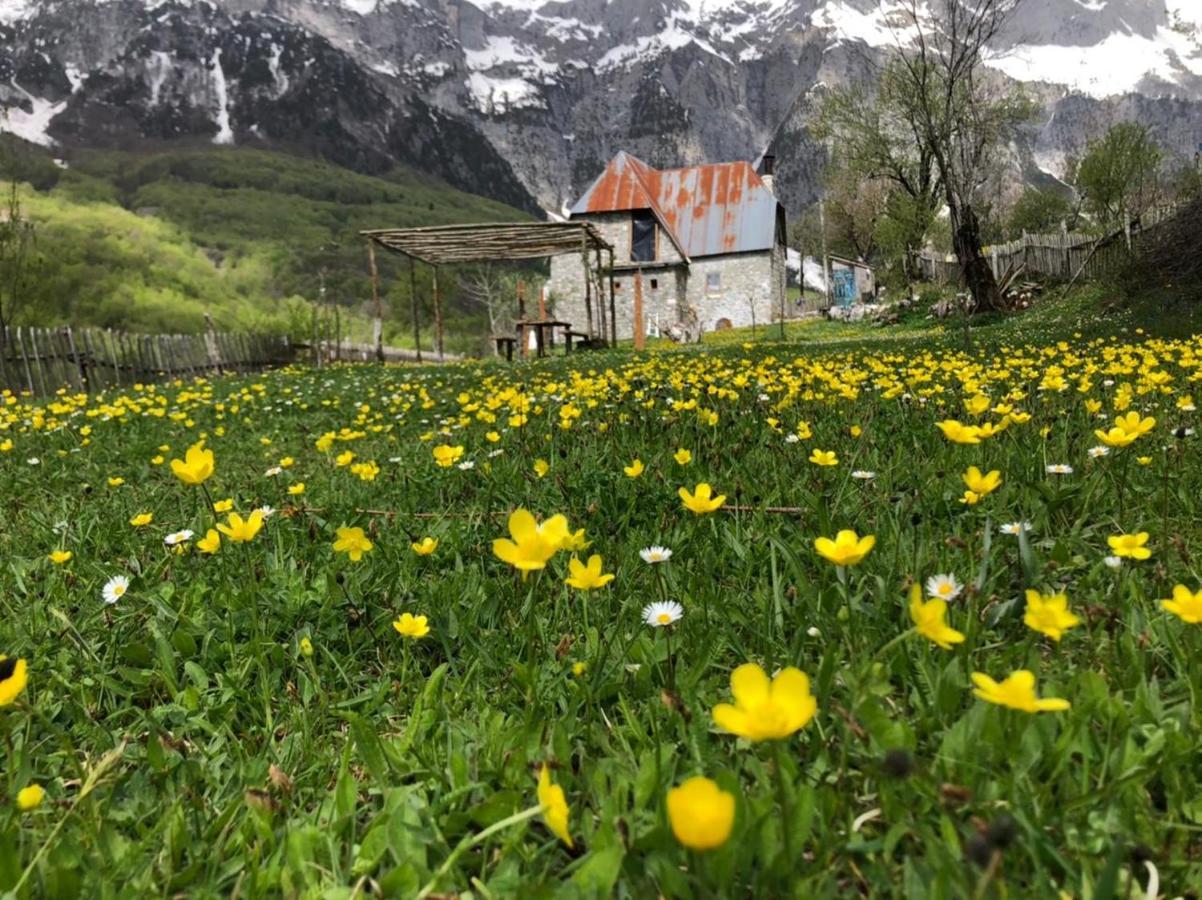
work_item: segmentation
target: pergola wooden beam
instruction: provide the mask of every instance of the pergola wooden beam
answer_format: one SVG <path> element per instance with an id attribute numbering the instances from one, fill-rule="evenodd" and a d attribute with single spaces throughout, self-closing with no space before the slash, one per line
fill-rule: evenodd
<path id="1" fill-rule="evenodd" d="M 362 231 L 361 235 L 385 248 L 434 265 L 453 263 L 504 260 L 527 260 L 580 252 L 583 247 L 613 251 L 612 247 L 590 223 L 577 221 L 536 223 L 490 223 L 373 230 Z"/>

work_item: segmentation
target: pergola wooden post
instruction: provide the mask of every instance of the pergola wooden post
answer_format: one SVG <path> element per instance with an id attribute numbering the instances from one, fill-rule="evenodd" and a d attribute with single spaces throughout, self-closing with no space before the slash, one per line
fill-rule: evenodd
<path id="1" fill-rule="evenodd" d="M 438 266 L 432 266 L 432 290 L 434 309 L 436 340 L 437 351 L 440 360 L 444 360 L 443 320 L 442 315 L 441 300 L 438 283 Z"/>
<path id="2" fill-rule="evenodd" d="M 635 349 L 641 351 L 645 346 L 645 338 L 643 312 L 643 285 L 641 268 L 634 274 L 633 299 L 633 339 Z"/>
<path id="3" fill-rule="evenodd" d="M 416 356 L 418 362 L 422 361 L 420 341 L 420 330 L 415 268 L 415 262 L 413 256 L 408 256 L 409 268 L 412 318 L 414 333 Z"/>
<path id="4" fill-rule="evenodd" d="M 614 270 L 615 258 L 612 246 L 609 250 L 609 284 L 610 330 L 610 346 L 616 346 L 617 339 L 615 297 Z"/>
<path id="5" fill-rule="evenodd" d="M 594 335 L 592 301 L 592 280 L 588 264 L 588 250 L 587 245 L 582 238 L 581 253 L 582 274 L 584 278 L 585 289 L 586 332 L 590 340 Z"/>
<path id="6" fill-rule="evenodd" d="M 373 336 L 377 361 L 384 362 L 383 344 L 382 307 L 379 286 L 379 276 L 375 252 L 375 244 L 368 241 L 369 263 L 374 309 Z"/>

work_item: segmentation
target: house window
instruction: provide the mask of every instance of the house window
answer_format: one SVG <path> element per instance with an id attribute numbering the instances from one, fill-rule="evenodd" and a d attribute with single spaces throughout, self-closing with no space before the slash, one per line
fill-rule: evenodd
<path id="1" fill-rule="evenodd" d="M 657 238 L 658 227 L 653 213 L 647 210 L 632 212 L 631 229 L 631 260 L 638 262 L 649 262 L 656 260 Z"/>
<path id="2" fill-rule="evenodd" d="M 721 272 L 708 272 L 706 275 L 706 291 L 711 293 L 721 291 Z"/>
<path id="3" fill-rule="evenodd" d="M 614 287 L 615 291 L 620 291 L 622 287 L 622 283 L 619 281 L 615 281 L 614 283 Z"/>
<path id="4" fill-rule="evenodd" d="M 653 291 L 658 289 L 658 281 L 655 277 L 650 280 L 650 287 Z"/>

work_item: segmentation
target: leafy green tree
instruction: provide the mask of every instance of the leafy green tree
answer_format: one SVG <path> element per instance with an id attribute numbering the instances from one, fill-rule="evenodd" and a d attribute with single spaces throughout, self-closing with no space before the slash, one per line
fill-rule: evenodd
<path id="1" fill-rule="evenodd" d="M 1022 193 L 1012 207 L 1006 221 L 1006 230 L 1012 238 L 1024 233 L 1046 233 L 1060 229 L 1061 222 L 1067 222 L 1072 217 L 1073 209 L 1069 199 L 1060 192 L 1029 187 Z"/>
<path id="2" fill-rule="evenodd" d="M 1119 228 L 1126 220 L 1136 218 L 1156 203 L 1160 194 L 1160 172 L 1164 156 L 1162 150 L 1152 137 L 1147 126 L 1132 122 L 1122 122 L 1111 127 L 1103 137 L 1090 142 L 1076 172 L 1076 184 L 1083 195 L 1086 207 L 1099 224 L 1108 228 Z"/>

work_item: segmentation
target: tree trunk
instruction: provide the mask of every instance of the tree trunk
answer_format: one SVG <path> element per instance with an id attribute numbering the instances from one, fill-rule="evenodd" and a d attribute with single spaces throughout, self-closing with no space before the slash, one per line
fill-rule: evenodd
<path id="1" fill-rule="evenodd" d="M 964 281 L 975 302 L 975 312 L 997 311 L 1003 308 L 1002 298 L 992 270 L 981 249 L 979 222 L 971 206 L 965 204 L 957 212 L 953 207 L 953 244 Z"/>

